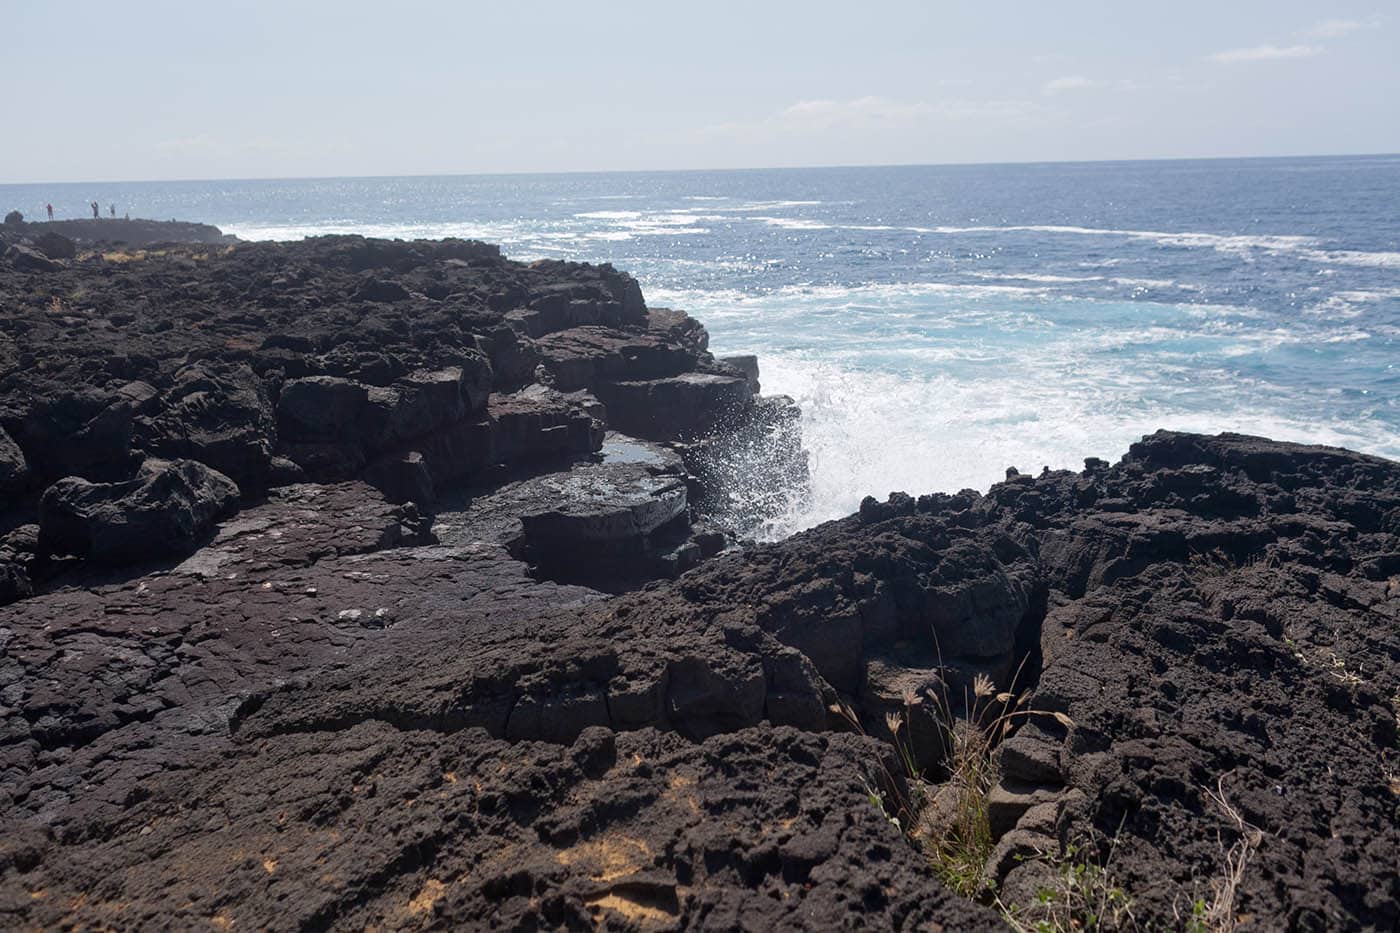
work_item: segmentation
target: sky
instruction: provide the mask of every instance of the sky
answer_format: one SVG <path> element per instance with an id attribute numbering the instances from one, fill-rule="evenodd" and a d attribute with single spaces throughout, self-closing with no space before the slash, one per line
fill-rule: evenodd
<path id="1" fill-rule="evenodd" d="M 0 119 L 8 138 L 0 148 L 0 183 L 721 168 L 1383 153 L 1400 150 L 1400 3 L 1339 0 L 1176 0 L 1166 3 L 1012 0 L 969 2 L 728 2 L 502 2 L 227 0 L 222 3 L 0 0 L 6 64 Z"/>

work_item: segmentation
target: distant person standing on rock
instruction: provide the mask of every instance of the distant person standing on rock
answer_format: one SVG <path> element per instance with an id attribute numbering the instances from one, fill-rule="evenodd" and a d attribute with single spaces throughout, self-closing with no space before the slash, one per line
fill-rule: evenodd
<path id="1" fill-rule="evenodd" d="M 100 215 L 100 210 L 98 202 L 94 201 L 90 204 L 92 212 L 93 219 L 99 219 Z"/>
<path id="2" fill-rule="evenodd" d="M 49 221 L 54 221 L 54 211 L 53 207 L 51 203 L 46 203 L 46 207 L 47 215 Z"/>
<path id="3" fill-rule="evenodd" d="M 116 219 L 116 210 L 114 204 L 110 204 L 109 209 L 111 218 Z"/>

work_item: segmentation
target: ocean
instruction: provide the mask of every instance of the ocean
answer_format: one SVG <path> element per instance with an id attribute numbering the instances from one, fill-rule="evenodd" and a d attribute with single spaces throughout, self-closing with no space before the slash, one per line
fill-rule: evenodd
<path id="1" fill-rule="evenodd" d="M 1086 456 L 1116 460 L 1136 438 L 1159 428 L 1241 432 L 1334 445 L 1400 459 L 1400 156 L 639 173 L 26 185 L 0 185 L 0 208 L 39 217 L 50 200 L 60 217 L 83 216 L 92 199 L 133 216 L 205 221 L 248 239 L 289 239 L 331 232 L 393 237 L 472 237 L 500 243 L 507 256 L 609 262 L 638 276 L 650 305 L 685 308 L 707 325 L 716 354 L 757 353 L 765 392 L 792 395 L 801 406 L 813 488 L 772 531 L 776 537 L 852 511 L 864 495 L 988 488 L 1007 469 L 1078 468 Z"/>

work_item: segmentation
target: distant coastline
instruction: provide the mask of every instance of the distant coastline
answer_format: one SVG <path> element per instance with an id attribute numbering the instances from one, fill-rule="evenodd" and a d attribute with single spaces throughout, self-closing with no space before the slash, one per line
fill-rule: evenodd
<path id="1" fill-rule="evenodd" d="M 238 242 L 237 236 L 223 233 L 218 227 L 208 224 L 176 220 L 162 221 L 139 218 L 96 218 L 8 223 L 0 228 L 5 233 L 27 238 L 35 238 L 47 235 L 62 236 L 78 244 L 113 243 L 138 247 L 171 242 L 209 244 Z"/>

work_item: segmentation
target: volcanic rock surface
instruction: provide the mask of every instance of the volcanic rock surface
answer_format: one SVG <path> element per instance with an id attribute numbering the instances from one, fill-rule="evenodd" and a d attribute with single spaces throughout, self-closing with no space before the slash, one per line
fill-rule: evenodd
<path id="1" fill-rule="evenodd" d="M 0 611 L 0 925 L 26 928 L 999 929 L 1006 923 L 990 897 L 962 899 L 942 882 L 894 802 L 950 781 L 941 696 L 956 715 L 980 684 L 1025 696 L 1027 715 L 1003 738 L 988 808 L 994 847 L 983 872 L 1005 905 L 1030 906 L 1055 880 L 1054 854 L 1073 851 L 1108 868 L 1143 928 L 1179 928 L 1244 858 L 1227 906 L 1244 929 L 1387 929 L 1400 925 L 1400 465 L 1344 451 L 1237 436 L 1149 435 L 1114 466 L 1092 459 L 1082 473 L 1015 474 L 989 491 L 867 499 L 858 514 L 773 544 L 741 546 L 694 515 L 725 473 L 692 469 L 718 446 L 789 451 L 795 419 L 781 403 L 753 399 L 756 371 L 715 361 L 689 317 L 647 309 L 633 280 L 606 267 L 509 263 L 484 245 L 335 239 L 116 260 L 95 255 L 3 269 L 0 489 L 9 505 L 0 552 L 15 602 Z M 87 559 L 37 503 L 97 493 L 112 511 L 176 462 L 238 485 L 242 507 L 181 547 L 134 567 Z"/>
<path id="2" fill-rule="evenodd" d="M 52 259 L 71 259 L 76 255 L 75 245 L 91 246 L 101 244 L 142 248 L 170 244 L 225 244 L 236 241 L 236 237 L 224 233 L 212 225 L 171 220 L 127 219 L 103 217 L 7 224 L 0 232 L 11 237 L 28 239 L 39 252 Z"/>

